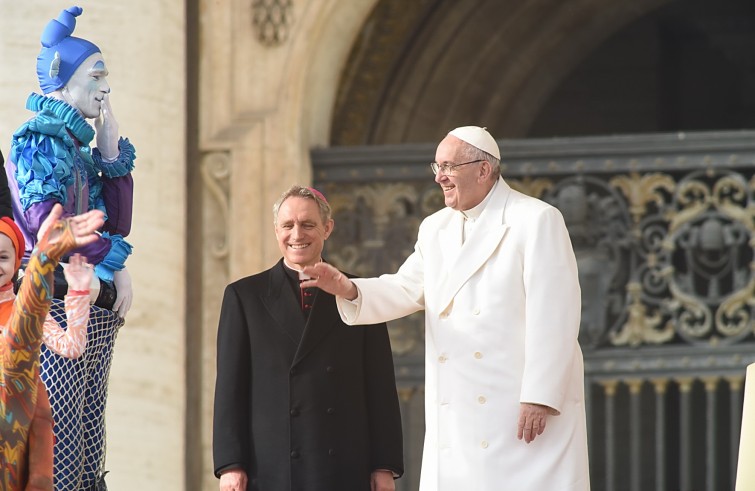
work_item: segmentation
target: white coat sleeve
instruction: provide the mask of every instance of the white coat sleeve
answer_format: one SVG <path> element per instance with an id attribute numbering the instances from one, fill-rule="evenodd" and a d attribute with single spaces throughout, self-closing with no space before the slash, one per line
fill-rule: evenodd
<path id="1" fill-rule="evenodd" d="M 568 232 L 561 214 L 557 209 L 550 207 L 541 212 L 532 222 L 532 228 L 528 231 L 524 255 L 523 277 L 526 299 L 525 361 L 520 401 L 546 405 L 560 412 L 565 402 L 566 394 L 572 391 L 575 384 L 583 384 L 584 380 L 574 380 L 582 367 L 581 351 L 578 342 L 581 308 L 581 297 L 576 260 Z"/>
<path id="2" fill-rule="evenodd" d="M 358 290 L 358 297 L 352 301 L 337 297 L 337 306 L 342 319 L 346 323 L 350 325 L 375 324 L 406 316 L 424 308 L 424 264 L 420 246 L 418 241 L 413 252 L 395 274 L 386 274 L 376 278 L 352 279 Z"/>

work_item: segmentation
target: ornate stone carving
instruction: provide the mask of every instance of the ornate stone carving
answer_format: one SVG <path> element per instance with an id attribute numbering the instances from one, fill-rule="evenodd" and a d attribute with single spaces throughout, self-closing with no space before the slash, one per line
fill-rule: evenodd
<path id="1" fill-rule="evenodd" d="M 293 21 L 293 0 L 254 0 L 252 4 L 253 14 L 253 24 L 256 31 L 258 40 L 264 45 L 270 47 L 279 45 L 286 41 L 288 37 L 290 28 Z"/>
<path id="2" fill-rule="evenodd" d="M 206 216 L 204 221 L 205 235 L 210 240 L 209 249 L 216 259 L 226 259 L 229 254 L 229 247 L 227 234 L 230 229 L 229 218 L 229 182 L 231 171 L 231 160 L 228 152 L 212 152 L 203 156 L 201 164 L 201 171 L 202 181 L 206 190 L 212 199 L 209 206 L 204 209 L 212 209 L 212 218 Z"/>

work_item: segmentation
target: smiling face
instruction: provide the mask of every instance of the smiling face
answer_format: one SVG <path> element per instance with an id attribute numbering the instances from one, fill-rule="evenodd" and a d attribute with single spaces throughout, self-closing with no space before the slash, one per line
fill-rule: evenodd
<path id="1" fill-rule="evenodd" d="M 63 90 L 67 94 L 66 101 L 81 112 L 83 116 L 90 119 L 98 117 L 100 113 L 103 98 L 111 91 L 106 79 L 108 72 L 101 53 L 94 53 L 78 66 Z"/>
<path id="2" fill-rule="evenodd" d="M 332 219 L 324 223 L 318 205 L 314 199 L 293 196 L 285 199 L 278 210 L 275 232 L 279 248 L 287 264 L 294 268 L 299 269 L 316 264 L 320 261 L 324 243 L 332 232 L 334 223 Z"/>
<path id="3" fill-rule="evenodd" d="M 443 192 L 446 206 L 459 211 L 469 210 L 482 202 L 494 183 L 490 178 L 491 174 L 491 166 L 489 162 L 484 161 L 458 167 L 453 170 L 448 174 L 438 172 L 435 177 L 435 181 L 440 185 Z M 447 164 L 451 165 L 466 162 L 462 150 L 466 144 L 455 136 L 449 135 L 437 146 L 435 161 L 439 164 Z"/>
<path id="4" fill-rule="evenodd" d="M 0 233 L 0 286 L 4 286 L 11 281 L 16 271 L 15 265 L 16 261 L 16 252 L 12 240 L 7 235 Z"/>

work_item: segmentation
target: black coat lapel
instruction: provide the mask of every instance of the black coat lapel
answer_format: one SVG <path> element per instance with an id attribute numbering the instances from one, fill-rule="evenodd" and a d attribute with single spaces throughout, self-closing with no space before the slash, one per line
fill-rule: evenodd
<path id="1" fill-rule="evenodd" d="M 334 296 L 320 290 L 318 290 L 298 349 L 294 359 L 294 366 L 302 359 L 334 329 L 341 325 L 341 320 L 337 308 Z"/>
<path id="2" fill-rule="evenodd" d="M 298 346 L 302 337 L 302 333 L 305 327 L 305 319 L 300 309 L 298 300 L 295 296 L 290 286 L 281 260 L 270 271 L 270 282 L 266 298 L 263 301 L 277 325 L 291 340 L 294 346 Z"/>

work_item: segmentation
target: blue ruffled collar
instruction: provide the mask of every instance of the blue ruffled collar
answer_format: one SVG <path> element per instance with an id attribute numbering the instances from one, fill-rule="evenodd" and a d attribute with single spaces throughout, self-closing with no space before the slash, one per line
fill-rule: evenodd
<path id="1" fill-rule="evenodd" d="M 95 131 L 86 121 L 76 109 L 65 102 L 61 100 L 50 97 L 43 96 L 35 93 L 31 93 L 27 100 L 26 105 L 27 109 L 35 112 L 39 112 L 45 109 L 49 110 L 64 122 L 66 126 L 73 134 L 76 139 L 84 145 L 88 146 L 95 136 Z"/>

